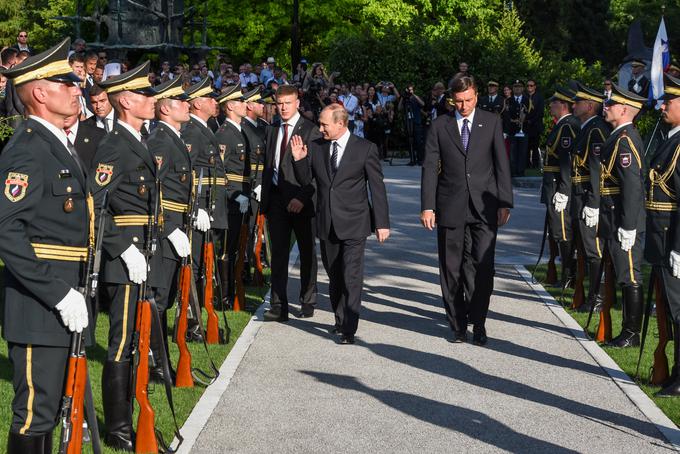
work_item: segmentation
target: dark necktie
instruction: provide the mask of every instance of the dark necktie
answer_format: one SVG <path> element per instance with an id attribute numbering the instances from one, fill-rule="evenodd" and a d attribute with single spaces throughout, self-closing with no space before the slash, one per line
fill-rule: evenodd
<path id="1" fill-rule="evenodd" d="M 283 175 L 282 169 L 283 165 L 283 160 L 286 151 L 288 139 L 288 124 L 283 122 L 283 134 L 282 139 L 280 145 L 278 156 L 278 165 L 275 173 L 273 179 L 274 184 L 278 185 L 278 182 L 281 175 Z"/>
<path id="2" fill-rule="evenodd" d="M 79 156 L 75 147 L 71 141 L 71 137 L 74 133 L 69 129 L 64 129 L 67 136 L 67 148 L 71 156 L 75 162 L 80 172 L 84 177 L 84 166 Z M 76 137 L 73 137 L 74 142 Z"/>
<path id="3" fill-rule="evenodd" d="M 468 119 L 464 119 L 463 121 L 463 125 L 461 131 L 461 138 L 464 150 L 467 154 L 468 149 L 470 134 L 470 130 L 468 125 L 469 121 Z"/>
<path id="4" fill-rule="evenodd" d="M 331 172 L 333 177 L 334 177 L 337 171 L 338 165 L 338 144 L 335 140 L 332 144 L 331 166 Z"/>

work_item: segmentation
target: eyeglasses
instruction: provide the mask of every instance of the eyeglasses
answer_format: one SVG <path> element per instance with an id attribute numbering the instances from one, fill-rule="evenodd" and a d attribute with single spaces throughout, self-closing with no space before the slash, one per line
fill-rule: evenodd
<path id="1" fill-rule="evenodd" d="M 27 34 L 19 34 L 18 37 L 27 37 Z"/>

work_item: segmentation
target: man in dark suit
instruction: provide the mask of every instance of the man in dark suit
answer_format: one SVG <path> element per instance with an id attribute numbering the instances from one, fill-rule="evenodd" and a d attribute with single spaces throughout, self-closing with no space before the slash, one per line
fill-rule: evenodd
<path id="1" fill-rule="evenodd" d="M 300 115 L 298 111 L 299 105 L 298 92 L 295 86 L 283 85 L 276 92 L 276 102 L 282 125 L 276 127 L 270 127 L 267 135 L 265 163 L 262 186 L 262 211 L 267 216 L 270 234 L 272 263 L 271 264 L 271 310 L 265 312 L 264 319 L 272 321 L 286 321 L 288 317 L 287 283 L 291 233 L 294 231 L 300 253 L 300 275 L 301 285 L 299 298 L 302 308 L 300 316 L 309 318 L 313 315 L 316 299 L 317 264 L 313 223 L 315 195 L 315 189 L 312 183 L 302 184 L 297 180 L 293 167 L 293 160 L 290 150 L 290 138 L 295 135 L 300 136 L 306 144 L 321 137 L 319 130 L 314 124 Z"/>
<path id="2" fill-rule="evenodd" d="M 448 321 L 454 333 L 453 342 L 465 342 L 468 320 L 473 324 L 473 342 L 483 346 L 487 340 L 485 323 L 490 297 L 493 290 L 495 245 L 498 228 L 508 221 L 513 203 L 510 170 L 503 139 L 501 120 L 497 115 L 475 108 L 477 101 L 477 89 L 473 76 L 458 76 L 452 83 L 452 94 L 456 112 L 439 118 L 432 124 L 427 139 L 422 175 L 421 200 L 422 205 L 421 222 L 429 230 L 437 228 L 441 288 Z M 464 288 L 470 290 L 470 294 L 465 295 Z"/>
<path id="3" fill-rule="evenodd" d="M 335 332 L 341 332 L 340 344 L 353 344 L 358 324 L 363 280 L 363 266 L 366 238 L 371 232 L 371 209 L 374 215 L 377 239 L 382 243 L 389 237 L 389 221 L 387 197 L 377 147 L 371 142 L 350 134 L 348 127 L 348 113 L 341 105 L 333 104 L 326 107 L 321 113 L 319 121 L 324 140 L 320 139 L 313 141 L 309 146 L 309 152 L 301 137 L 295 136 L 291 139 L 292 153 L 295 163 L 295 172 L 301 182 L 308 183 L 314 178 L 317 186 L 317 204 L 316 231 L 320 240 L 323 263 L 329 277 L 329 291 L 331 303 L 335 314 Z M 371 204 L 368 195 L 369 188 L 371 196 Z"/>
<path id="4" fill-rule="evenodd" d="M 85 169 L 91 169 L 93 158 L 96 152 L 98 144 L 106 135 L 105 131 L 85 121 L 79 121 L 77 115 L 66 119 L 64 123 L 64 128 L 69 142 L 75 149 L 79 157 L 85 165 Z"/>
<path id="5" fill-rule="evenodd" d="M 480 109 L 498 114 L 502 111 L 503 107 L 503 96 L 498 94 L 499 84 L 496 80 L 490 79 L 487 84 L 488 90 L 488 95 L 479 98 L 478 102 L 478 106 Z"/>
<path id="6" fill-rule="evenodd" d="M 90 103 L 92 106 L 94 115 L 87 119 L 85 122 L 91 125 L 108 132 L 112 131 L 117 120 L 117 116 L 116 112 L 109 101 L 108 95 L 99 85 L 95 84 L 90 90 L 89 95 Z"/>
<path id="7" fill-rule="evenodd" d="M 528 159 L 528 164 L 533 168 L 538 168 L 540 164 L 539 146 L 539 142 L 544 129 L 543 121 L 544 109 L 544 99 L 537 89 L 537 82 L 532 78 L 527 81 L 527 95 L 528 107 L 526 120 L 527 122 L 526 131 L 527 135 Z"/>

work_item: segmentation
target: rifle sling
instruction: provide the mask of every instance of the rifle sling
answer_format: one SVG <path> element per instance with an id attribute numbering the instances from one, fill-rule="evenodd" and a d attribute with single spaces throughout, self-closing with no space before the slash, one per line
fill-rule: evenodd
<path id="1" fill-rule="evenodd" d="M 636 370 L 635 379 L 639 378 L 639 370 L 644 349 L 651 313 L 652 305 L 652 301 L 654 294 L 654 289 L 656 278 L 657 266 L 652 266 L 652 268 L 649 279 L 647 297 L 643 321 L 640 345 Z"/>
<path id="2" fill-rule="evenodd" d="M 536 281 L 534 277 L 535 272 L 540 263 L 543 256 L 546 242 L 546 238 L 548 233 L 549 218 L 548 217 L 548 210 L 546 207 L 546 212 L 545 216 L 544 227 L 542 237 L 542 241 L 537 262 L 533 269 L 531 273 L 532 283 L 535 283 Z"/>
<path id="3" fill-rule="evenodd" d="M 169 444 L 166 444 L 160 432 L 156 428 L 155 430 L 158 441 L 160 452 L 169 453 L 173 453 L 181 446 L 183 439 L 180 433 L 175 410 L 172 394 L 172 388 L 173 384 L 170 372 L 169 363 L 164 347 L 162 347 L 156 360 L 160 362 L 161 369 L 163 373 L 163 379 L 167 399 L 175 427 L 175 436 L 178 440 L 178 444 L 176 448 L 172 449 Z M 159 312 L 154 299 L 150 297 L 149 301 L 151 312 L 151 336 L 158 341 L 156 345 L 164 346 L 165 344 L 162 338 L 163 334 Z"/>
<path id="4" fill-rule="evenodd" d="M 217 276 L 221 276 L 219 268 L 219 260 L 215 258 L 215 254 L 213 254 L 214 263 L 213 276 L 209 277 L 209 279 L 212 279 L 215 284 L 215 286 L 218 290 L 218 294 L 220 302 L 224 301 L 224 291 L 221 286 L 221 279 L 215 277 Z M 224 343 L 228 344 L 230 340 L 230 336 L 231 330 L 228 323 L 225 312 L 224 310 L 217 312 L 221 312 L 224 326 Z M 209 238 L 214 244 L 212 237 L 208 238 L 208 236 L 212 234 L 208 230 L 209 234 L 204 237 L 204 241 L 208 241 Z M 222 245 L 224 250 L 227 247 L 226 242 Z M 205 264 L 204 267 L 205 270 Z"/>
<path id="5" fill-rule="evenodd" d="M 219 376 L 219 371 L 213 361 L 207 346 L 206 339 L 205 329 L 204 329 L 201 315 L 202 313 L 199 303 L 196 286 L 192 268 L 192 274 L 190 280 L 190 296 L 189 300 L 192 312 L 196 318 L 197 323 L 201 336 L 204 349 L 214 375 L 211 375 L 198 368 L 192 368 L 192 375 L 195 381 L 205 386 L 212 384 Z M 198 376 L 206 377 L 207 381 Z"/>
<path id="6" fill-rule="evenodd" d="M 101 442 L 95 408 L 94 404 L 89 371 L 88 370 L 87 376 L 84 399 L 85 414 L 91 436 L 92 449 L 94 454 L 102 454 Z"/>

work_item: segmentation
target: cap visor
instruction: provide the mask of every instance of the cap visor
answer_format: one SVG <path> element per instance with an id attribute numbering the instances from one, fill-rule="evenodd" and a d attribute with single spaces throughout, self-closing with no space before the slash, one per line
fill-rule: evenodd
<path id="1" fill-rule="evenodd" d="M 46 79 L 51 81 L 58 82 L 68 82 L 81 83 L 83 82 L 75 73 L 71 72 L 69 73 L 68 73 L 52 76 Z"/>
<path id="2" fill-rule="evenodd" d="M 154 96 L 158 93 L 151 87 L 145 87 L 143 88 L 135 89 L 130 91 L 134 93 L 141 94 L 147 96 Z"/>

